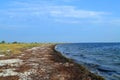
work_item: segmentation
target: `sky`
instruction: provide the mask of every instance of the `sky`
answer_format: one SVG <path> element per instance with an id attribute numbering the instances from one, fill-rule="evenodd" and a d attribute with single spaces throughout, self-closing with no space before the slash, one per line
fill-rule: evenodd
<path id="1" fill-rule="evenodd" d="M 8 42 L 16 41 L 23 42 L 70 42 L 74 43 L 85 42 L 120 42 L 120 4 L 119 6 L 120 0 L 1 0 L 0 3 L 0 41 L 4 40 Z"/>

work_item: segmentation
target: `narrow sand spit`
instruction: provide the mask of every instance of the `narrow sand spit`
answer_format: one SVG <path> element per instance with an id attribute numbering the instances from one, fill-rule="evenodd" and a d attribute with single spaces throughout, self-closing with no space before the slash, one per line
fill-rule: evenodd
<path id="1" fill-rule="evenodd" d="M 72 61 L 71 60 L 64 57 L 59 53 L 54 50 L 54 45 L 51 45 L 49 46 L 35 47 L 30 49 L 24 50 L 22 54 L 15 56 L 9 59 L 8 58 L 6 59 L 0 60 L 0 80 L 104 80 L 104 79 L 91 73 L 86 69 L 80 65 L 77 64 Z M 4 57 L 3 55 L 2 57 Z"/>

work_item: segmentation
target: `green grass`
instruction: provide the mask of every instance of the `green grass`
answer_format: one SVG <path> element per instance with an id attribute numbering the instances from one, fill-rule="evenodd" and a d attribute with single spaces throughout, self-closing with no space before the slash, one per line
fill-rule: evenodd
<path id="1" fill-rule="evenodd" d="M 22 52 L 22 50 L 30 48 L 39 46 L 50 45 L 50 43 L 47 44 L 43 43 L 27 43 L 13 44 L 9 44 L 5 43 L 7 44 L 0 44 L 0 54 L 6 54 L 4 55 L 13 54 L 18 54 Z"/>

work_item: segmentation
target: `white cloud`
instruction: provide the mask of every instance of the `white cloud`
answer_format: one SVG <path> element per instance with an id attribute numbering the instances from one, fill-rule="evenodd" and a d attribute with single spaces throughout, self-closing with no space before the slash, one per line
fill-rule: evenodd
<path id="1" fill-rule="evenodd" d="M 102 16 L 108 14 L 106 12 L 102 12 L 92 11 L 80 9 L 75 8 L 77 7 L 71 6 L 52 6 L 51 11 L 50 9 L 50 14 L 55 17 L 64 17 L 77 18 L 101 18 Z"/>
<path id="2" fill-rule="evenodd" d="M 75 6 L 59 5 L 56 6 L 55 4 L 53 5 L 52 3 L 52 5 L 49 3 L 46 2 L 50 0 L 46 0 L 44 1 L 39 1 L 35 2 L 37 1 L 31 2 L 18 2 L 14 1 L 16 2 L 13 1 L 10 5 L 9 3 L 9 6 L 13 6 L 8 9 L 3 11 L 2 12 L 11 16 L 12 14 L 12 16 L 16 14 L 17 15 L 25 15 L 25 17 L 27 13 L 28 15 L 28 13 L 32 15 L 38 15 L 45 14 L 47 17 L 47 15 L 51 16 L 55 18 L 55 17 L 58 18 L 56 17 L 67 18 L 99 18 L 106 14 L 106 12 L 89 11 L 90 10 L 79 9 Z M 71 1 L 69 0 L 62 0 L 65 1 Z M 50 1 L 54 1 L 56 0 L 52 0 Z"/>
<path id="3" fill-rule="evenodd" d="M 38 7 L 34 6 L 30 6 L 32 7 L 27 7 L 23 8 L 25 7 L 21 8 L 11 9 L 8 13 L 8 14 L 15 13 L 13 14 L 17 14 L 21 15 L 19 14 L 23 15 L 28 14 L 28 13 L 32 15 L 39 15 L 40 17 L 41 14 L 45 14 L 47 17 L 48 15 L 55 18 L 77 18 L 77 19 L 81 18 L 79 19 L 84 18 L 93 18 L 91 19 L 95 18 L 98 19 L 96 18 L 100 18 L 107 14 L 108 13 L 103 12 L 91 11 L 85 10 L 77 9 L 73 6 L 36 6 Z"/>
<path id="4" fill-rule="evenodd" d="M 9 4 L 9 6 L 13 6 L 8 9 L 2 10 L 0 10 L 0 12 L 2 15 L 6 15 L 10 17 L 8 18 L 15 18 L 19 20 L 20 19 L 24 19 L 24 20 L 28 18 L 33 17 L 33 19 L 37 18 L 39 19 L 40 17 L 40 19 L 45 17 L 50 16 L 49 19 L 51 19 L 51 20 L 63 23 L 79 23 L 83 24 L 88 23 L 96 24 L 100 23 L 98 24 L 105 23 L 119 23 L 119 21 L 120 19 L 116 19 L 112 20 L 112 19 L 109 20 L 108 15 L 112 15 L 110 13 L 101 11 L 96 11 L 81 9 L 76 6 L 66 5 L 59 5 L 51 4 L 43 2 L 39 2 L 41 1 L 37 2 L 33 2 L 35 3 L 29 2 L 14 2 L 11 4 Z M 66 0 L 69 1 L 71 0 Z M 107 18 L 108 18 L 108 19 L 104 19 Z M 53 1 L 55 0 L 51 0 Z M 17 4 L 17 8 L 16 6 Z M 0 20 L 1 22 L 1 18 Z"/>

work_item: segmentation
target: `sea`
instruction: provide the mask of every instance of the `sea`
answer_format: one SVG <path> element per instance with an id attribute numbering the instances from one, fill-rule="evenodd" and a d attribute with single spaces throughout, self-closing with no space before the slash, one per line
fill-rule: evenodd
<path id="1" fill-rule="evenodd" d="M 105 78 L 105 80 L 120 80 L 120 43 L 70 43 L 72 44 L 68 43 L 70 44 L 60 44 L 55 47 L 55 48 L 57 51 L 63 53 L 61 54 L 67 57 L 67 58 L 71 58 L 73 61 L 82 65 L 88 69 L 90 71 Z"/>

